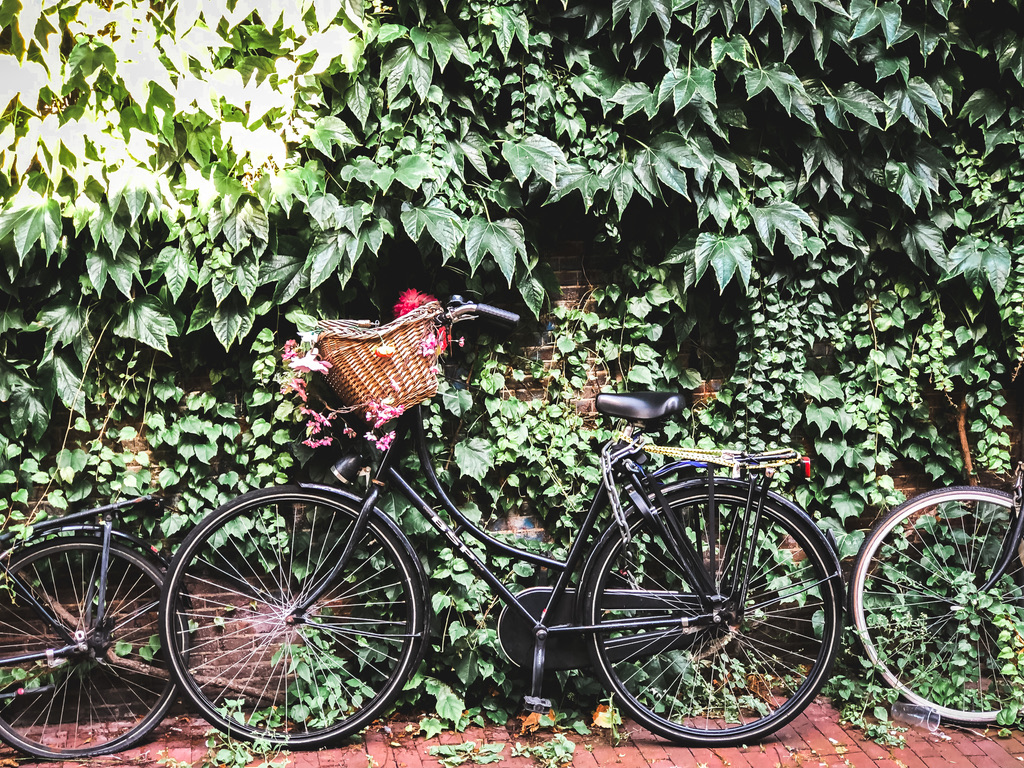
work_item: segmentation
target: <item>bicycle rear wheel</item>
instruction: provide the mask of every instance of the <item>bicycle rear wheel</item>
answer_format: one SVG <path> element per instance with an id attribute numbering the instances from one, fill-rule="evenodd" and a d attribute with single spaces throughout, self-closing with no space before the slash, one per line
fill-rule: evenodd
<path id="1" fill-rule="evenodd" d="M 696 589 L 657 531 L 635 511 L 630 515 L 631 542 L 625 545 L 616 526 L 607 531 L 594 551 L 583 599 L 584 623 L 597 625 L 620 622 L 616 630 L 597 630 L 590 645 L 594 663 L 619 704 L 640 723 L 657 734 L 684 745 L 712 747 L 754 742 L 782 727 L 801 712 L 828 678 L 841 639 L 841 581 L 836 558 L 825 539 L 806 515 L 773 494 L 766 499 L 751 562 L 748 588 L 743 605 L 724 605 L 720 624 L 688 627 L 686 619 L 701 614 Z M 715 498 L 719 523 L 709 534 L 707 481 L 686 481 L 664 492 L 670 509 L 722 594 L 737 553 L 747 551 L 730 532 L 744 513 L 747 485 L 725 480 L 716 481 Z M 627 628 L 621 622 L 664 619 L 659 626 Z"/>
<path id="2" fill-rule="evenodd" d="M 990 576 L 1013 521 L 1011 496 L 998 490 L 975 487 L 954 487 L 921 494 L 897 507 L 869 532 L 855 563 L 851 579 L 851 612 L 866 653 L 887 682 L 911 702 L 935 709 L 944 720 L 964 724 L 994 722 L 1001 711 L 1013 702 L 1012 676 L 999 652 L 1013 648 L 1011 627 L 1024 621 L 1024 554 L 1015 554 L 1007 571 L 989 591 L 980 590 Z"/>
<path id="3" fill-rule="evenodd" d="M 52 659 L 0 666 L 0 736 L 11 745 L 37 757 L 62 760 L 100 755 L 125 749 L 145 737 L 162 719 L 174 699 L 174 687 L 160 648 L 157 617 L 162 576 L 159 565 L 140 552 L 112 541 L 106 578 L 106 618 L 99 627 L 94 618 L 101 571 L 102 543 L 98 538 L 58 537 L 26 548 L 12 559 L 9 570 L 70 633 L 83 632 L 86 649 Z M 54 628 L 7 584 L 0 596 L 0 657 L 39 653 L 65 646 Z"/>
<path id="4" fill-rule="evenodd" d="M 375 513 L 355 542 L 353 553 L 339 573 L 332 573 L 352 535 L 360 501 L 328 489 L 288 487 L 249 492 L 214 511 L 185 539 L 170 567 L 163 594 L 162 629 L 165 643 L 171 643 L 175 627 L 189 627 L 189 641 L 174 643 L 189 652 L 172 654 L 171 665 L 186 694 L 209 722 L 232 737 L 311 749 L 361 730 L 391 705 L 422 658 L 426 643 L 426 606 L 421 565 L 400 530 L 388 519 Z M 296 606 L 320 587 L 323 593 L 304 613 L 296 613 Z"/>

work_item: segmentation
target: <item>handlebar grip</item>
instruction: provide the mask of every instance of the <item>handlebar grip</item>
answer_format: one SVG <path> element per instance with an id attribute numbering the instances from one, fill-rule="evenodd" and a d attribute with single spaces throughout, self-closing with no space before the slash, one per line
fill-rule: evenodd
<path id="1" fill-rule="evenodd" d="M 500 308 L 485 304 L 476 304 L 476 312 L 479 316 L 488 318 L 508 328 L 513 328 L 520 322 L 520 315 Z"/>

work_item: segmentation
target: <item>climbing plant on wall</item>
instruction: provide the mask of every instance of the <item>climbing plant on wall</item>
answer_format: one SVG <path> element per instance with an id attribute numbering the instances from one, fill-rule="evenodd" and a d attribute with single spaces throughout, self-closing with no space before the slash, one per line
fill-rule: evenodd
<path id="1" fill-rule="evenodd" d="M 1008 400 L 1024 342 L 1024 246 L 1021 241 L 1024 54 L 1017 1 L 717 0 L 425 0 L 388 4 L 346 2 L 3 0 L 0 10 L 0 512 L 10 522 L 89 499 L 154 490 L 177 499 L 166 519 L 138 521 L 154 537 L 169 537 L 239 490 L 316 473 L 327 460 L 296 444 L 303 427 L 272 379 L 276 353 L 299 316 L 384 316 L 400 289 L 414 287 L 486 297 L 551 323 L 555 361 L 546 366 L 519 353 L 538 328 L 505 342 L 470 343 L 455 361 L 469 388 L 448 390 L 435 404 L 431 429 L 440 451 L 476 459 L 445 466 L 480 515 L 535 512 L 560 545 L 594 472 L 591 448 L 599 429 L 573 407 L 595 370 L 609 373 L 609 386 L 636 389 L 721 385 L 691 418 L 665 428 L 670 438 L 704 444 L 798 443 L 816 456 L 817 477 L 794 492 L 851 555 L 871 514 L 901 498 L 891 476 L 904 467 L 942 484 L 969 472 L 1004 473 L 1010 468 Z M 516 689 L 502 674 L 489 615 L 476 582 L 434 547 L 432 568 L 447 588 L 435 604 L 458 663 L 430 662 L 423 670 L 435 707 L 453 718 L 478 698 L 499 715 Z M 581 304 L 551 309 L 558 287 L 547 256 L 566 240 L 580 241 L 604 277 Z M 525 403 L 504 395 L 527 379 L 540 398 Z M 389 510 L 418 532 L 408 512 L 389 502 Z"/>

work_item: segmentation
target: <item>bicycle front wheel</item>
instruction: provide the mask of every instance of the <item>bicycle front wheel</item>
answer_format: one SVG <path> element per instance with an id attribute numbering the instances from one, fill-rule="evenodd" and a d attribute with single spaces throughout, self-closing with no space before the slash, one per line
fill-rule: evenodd
<path id="1" fill-rule="evenodd" d="M 590 646 L 594 663 L 617 701 L 636 721 L 658 734 L 683 745 L 712 747 L 756 742 L 798 716 L 828 678 L 841 638 L 841 580 L 835 555 L 810 518 L 772 493 L 765 501 L 758 532 L 741 543 L 740 531 L 747 500 L 746 485 L 720 479 L 715 486 L 715 516 L 709 517 L 707 481 L 697 479 L 664 491 L 670 511 L 693 550 L 695 564 L 712 578 L 716 594 L 729 597 L 736 573 L 748 573 L 743 600 L 719 600 L 718 623 L 701 620 L 699 589 L 653 525 L 634 512 L 630 519 L 631 540 L 625 544 L 616 526 L 609 529 L 596 549 L 584 595 L 584 623 L 599 626 Z"/>
<path id="2" fill-rule="evenodd" d="M 14 747 L 41 758 L 63 760 L 100 755 L 122 750 L 141 740 L 164 717 L 174 697 L 174 687 L 159 643 L 158 612 L 162 575 L 159 565 L 143 554 L 112 541 L 107 572 L 101 570 L 103 546 L 99 538 L 57 537 L 26 548 L 12 559 L 9 568 L 12 578 L 20 582 L 70 636 L 78 633 L 83 648 L 38 660 L 0 665 L 0 736 Z M 55 627 L 8 583 L 0 587 L 0 657 L 7 659 L 55 651 L 67 646 Z M 97 620 L 100 581 L 106 579 L 105 618 Z"/>
<path id="3" fill-rule="evenodd" d="M 310 749 L 361 730 L 390 706 L 421 659 L 426 643 L 426 608 L 421 567 L 404 536 L 388 518 L 373 513 L 362 532 L 353 533 L 360 501 L 326 489 L 286 487 L 250 492 L 215 510 L 186 538 L 171 564 L 163 595 L 162 631 L 169 648 L 176 627 L 186 627 L 190 637 L 173 645 L 189 651 L 171 654 L 172 667 L 186 694 L 209 722 L 232 737 Z M 355 535 L 352 555 L 338 568 L 342 552 Z"/>
<path id="4" fill-rule="evenodd" d="M 1013 522 L 1012 497 L 1000 491 L 976 487 L 954 487 L 921 494 L 897 507 L 869 532 L 855 563 L 851 581 L 851 609 L 856 628 L 867 655 L 886 681 L 910 702 L 935 709 L 944 720 L 964 724 L 992 722 L 1014 700 L 1013 674 L 999 654 L 1004 650 L 1012 651 L 1011 660 L 1024 650 L 1014 639 L 1017 635 L 1013 628 L 1024 622 L 1024 554 L 1016 541 L 1008 570 L 990 589 L 982 591 L 992 572 Z"/>

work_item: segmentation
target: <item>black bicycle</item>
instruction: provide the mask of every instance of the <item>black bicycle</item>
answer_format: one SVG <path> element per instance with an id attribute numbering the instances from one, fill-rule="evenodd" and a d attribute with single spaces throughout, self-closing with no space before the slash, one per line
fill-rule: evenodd
<path id="1" fill-rule="evenodd" d="M 474 525 L 450 500 L 432 468 L 420 405 L 398 418 L 398 433 L 410 437 L 440 511 L 416 492 L 399 467 L 400 442 L 379 456 L 364 495 L 325 485 L 303 484 L 249 492 L 210 513 L 186 538 L 172 561 L 164 587 L 161 626 L 165 648 L 188 648 L 169 657 L 184 692 L 208 721 L 234 737 L 307 749 L 359 731 L 386 712 L 419 664 L 428 645 L 430 601 L 426 574 L 415 551 L 399 526 L 376 506 L 384 483 L 403 494 L 506 605 L 498 625 L 502 644 L 514 661 L 533 671 L 526 709 L 546 712 L 551 705 L 541 689 L 545 668 L 586 665 L 578 651 L 586 647 L 591 665 L 621 708 L 648 729 L 680 744 L 716 746 L 756 741 L 790 721 L 808 704 L 828 677 L 840 642 L 842 582 L 836 553 L 806 513 L 768 488 L 775 466 L 799 459 L 790 450 L 759 455 L 719 452 L 684 454 L 665 448 L 675 461 L 655 471 L 645 469 L 647 425 L 681 414 L 687 400 L 677 393 L 600 394 L 597 411 L 626 425 L 601 451 L 602 479 L 565 562 L 508 546 Z M 493 555 L 518 559 L 553 576 L 553 584 L 514 594 L 466 541 L 472 539 Z M 518 317 L 499 309 L 455 299 L 432 319 L 442 331 L 457 321 L 480 317 L 512 325 Z M 391 359 L 396 344 L 390 338 L 380 345 Z M 716 465 L 729 466 L 735 477 L 719 477 Z"/>
<path id="2" fill-rule="evenodd" d="M 175 687 L 161 651 L 158 628 L 159 597 L 165 565 L 150 546 L 113 526 L 117 513 L 128 507 L 159 506 L 160 501 L 146 496 L 35 523 L 27 541 L 11 533 L 0 536 L 0 739 L 36 757 L 61 760 L 105 754 L 127 748 L 142 739 L 161 721 L 175 698 Z"/>

